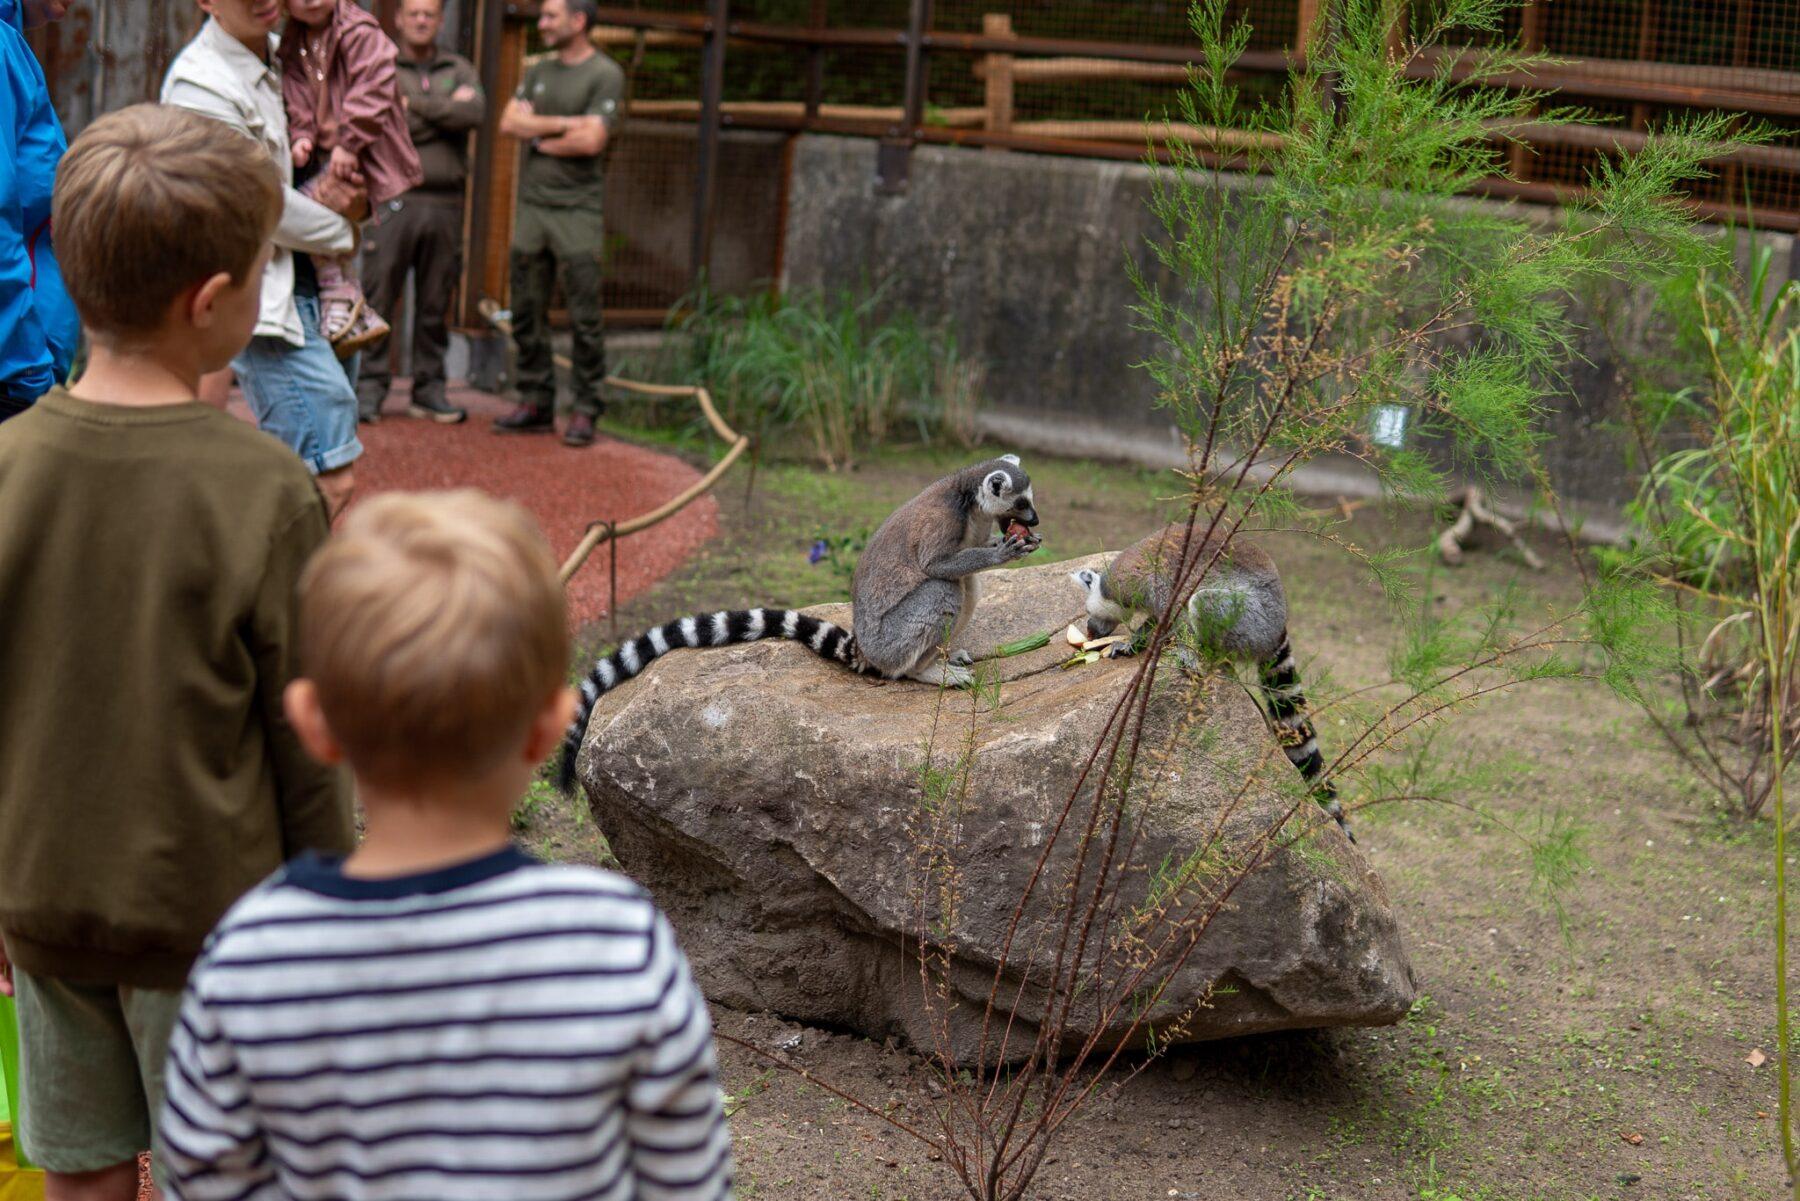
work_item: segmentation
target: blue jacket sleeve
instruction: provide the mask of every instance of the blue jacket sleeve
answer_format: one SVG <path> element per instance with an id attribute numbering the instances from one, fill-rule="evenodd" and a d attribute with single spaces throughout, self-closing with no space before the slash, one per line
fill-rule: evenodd
<path id="1" fill-rule="evenodd" d="M 79 335 L 79 324 L 64 287 L 51 245 L 50 212 L 56 167 L 67 144 L 50 102 L 41 68 L 20 34 L 9 24 L 0 24 L 0 68 L 6 75 L 0 87 L 0 385 L 12 399 L 35 399 L 66 375 Z"/>

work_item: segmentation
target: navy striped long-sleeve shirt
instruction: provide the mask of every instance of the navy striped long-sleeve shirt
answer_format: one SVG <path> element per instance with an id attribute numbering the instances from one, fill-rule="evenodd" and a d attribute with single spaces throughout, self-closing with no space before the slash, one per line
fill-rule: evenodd
<path id="1" fill-rule="evenodd" d="M 165 1169 L 175 1196 L 200 1201 L 248 1198 L 619 1199 L 710 1201 L 731 1195 L 731 1161 L 708 1014 L 668 924 L 641 889 L 614 873 L 542 864 L 510 848 L 467 864 L 400 879 L 353 879 L 322 858 L 298 859 L 241 900 L 221 921 L 196 964 L 170 1048 L 160 1129 Z"/>

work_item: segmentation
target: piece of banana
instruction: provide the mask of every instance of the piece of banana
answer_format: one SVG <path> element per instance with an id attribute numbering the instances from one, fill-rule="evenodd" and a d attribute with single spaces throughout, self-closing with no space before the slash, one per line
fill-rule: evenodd
<path id="1" fill-rule="evenodd" d="M 1065 633 L 1065 637 L 1069 644 L 1082 650 L 1091 650 L 1100 649 L 1115 644 L 1129 641 L 1129 635 L 1117 634 L 1097 639 L 1088 639 L 1080 622 L 1069 624 Z"/>

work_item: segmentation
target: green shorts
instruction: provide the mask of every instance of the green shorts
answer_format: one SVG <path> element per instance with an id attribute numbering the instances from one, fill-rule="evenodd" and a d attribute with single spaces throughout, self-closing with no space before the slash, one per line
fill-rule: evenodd
<path id="1" fill-rule="evenodd" d="M 88 1172 L 114 1166 L 151 1148 L 154 1126 L 162 1102 L 164 1058 L 183 994 L 177 991 L 119 986 L 86 986 L 28 974 L 13 965 L 20 1045 L 19 1113 L 14 1116 L 20 1148 L 39 1167 L 58 1173 Z"/>

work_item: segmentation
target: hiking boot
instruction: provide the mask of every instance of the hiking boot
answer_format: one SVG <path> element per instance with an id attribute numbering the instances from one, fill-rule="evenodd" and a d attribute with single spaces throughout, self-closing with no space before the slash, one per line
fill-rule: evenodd
<path id="1" fill-rule="evenodd" d="M 414 399 L 409 403 L 408 412 L 410 416 L 442 424 L 457 424 L 465 420 L 467 416 L 466 411 L 451 405 L 442 397 L 428 397 L 421 399 Z"/>
<path id="2" fill-rule="evenodd" d="M 495 420 L 492 427 L 493 432 L 501 434 L 526 433 L 554 433 L 554 414 L 547 408 L 540 408 L 527 403 L 520 403 L 508 414 Z"/>
<path id="3" fill-rule="evenodd" d="M 578 448 L 591 446 L 595 439 L 594 419 L 589 415 L 577 413 L 571 416 L 562 438 L 565 445 Z"/>

